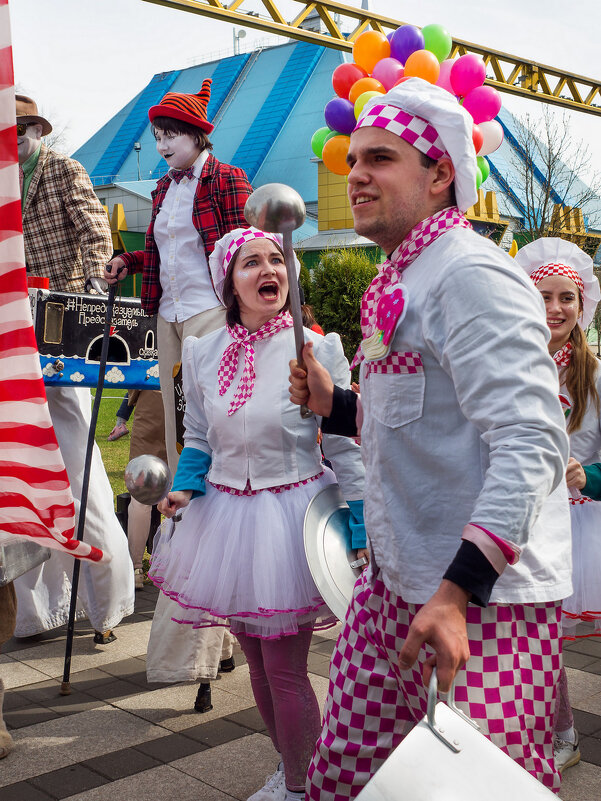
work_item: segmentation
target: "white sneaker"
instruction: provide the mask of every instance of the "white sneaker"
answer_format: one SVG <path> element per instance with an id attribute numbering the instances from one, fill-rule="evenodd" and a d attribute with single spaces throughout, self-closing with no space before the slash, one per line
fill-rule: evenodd
<path id="1" fill-rule="evenodd" d="M 247 801 L 285 801 L 286 796 L 285 775 L 283 770 L 277 770 L 274 774 L 268 777 L 264 786 L 259 790 L 247 799 Z"/>
<path id="2" fill-rule="evenodd" d="M 555 735 L 554 742 L 554 757 L 556 769 L 561 772 L 575 765 L 580 761 L 581 755 L 579 748 L 579 742 L 578 733 L 575 731 L 575 742 L 560 739 Z"/>

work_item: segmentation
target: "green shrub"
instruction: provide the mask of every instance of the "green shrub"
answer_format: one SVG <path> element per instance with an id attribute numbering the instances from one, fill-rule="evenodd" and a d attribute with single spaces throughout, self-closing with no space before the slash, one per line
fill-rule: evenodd
<path id="1" fill-rule="evenodd" d="M 316 319 L 326 333 L 335 332 L 340 335 L 346 356 L 351 361 L 361 340 L 360 321 L 360 305 L 362 296 L 377 271 L 372 259 L 363 249 L 351 248 L 339 248 L 325 251 L 321 256 L 318 264 L 310 273 L 304 266 L 301 270 L 300 280 L 304 290 L 306 302 L 312 305 Z"/>

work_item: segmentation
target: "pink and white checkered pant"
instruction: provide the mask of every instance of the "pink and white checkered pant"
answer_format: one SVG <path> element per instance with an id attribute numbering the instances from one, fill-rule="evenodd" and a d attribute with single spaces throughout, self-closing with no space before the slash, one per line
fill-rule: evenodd
<path id="1" fill-rule="evenodd" d="M 347 801 L 356 797 L 380 766 L 426 712 L 427 694 L 421 678 L 422 667 L 430 651 L 422 649 L 414 669 L 399 671 L 397 657 L 419 605 L 408 604 L 388 589 L 377 576 L 370 578 L 364 574 L 357 581 L 346 619 L 332 656 L 329 689 L 322 732 L 308 770 L 307 801 Z M 561 779 L 554 766 L 552 738 L 556 686 L 560 670 L 560 603 L 492 605 L 485 609 L 468 606 L 467 626 L 471 657 L 466 667 L 457 675 L 455 696 L 459 706 L 479 723 L 484 734 L 546 786 L 558 793 Z"/>

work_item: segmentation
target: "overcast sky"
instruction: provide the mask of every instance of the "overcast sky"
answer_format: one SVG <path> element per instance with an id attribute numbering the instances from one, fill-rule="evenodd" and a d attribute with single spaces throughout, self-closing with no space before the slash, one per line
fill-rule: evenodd
<path id="1" fill-rule="evenodd" d="M 232 54 L 233 28 L 230 24 L 139 0 L 9 0 L 16 82 L 22 91 L 36 99 L 41 110 L 57 127 L 66 127 L 66 152 L 72 152 L 81 145 L 148 83 L 154 73 L 192 65 L 212 53 L 224 56 Z M 592 78 L 601 78 L 601 48 L 598 41 L 601 28 L 601 0 L 578 0 L 570 5 L 563 0 L 506 0 L 492 3 L 487 0 L 421 0 L 407 4 L 401 0 L 370 0 L 370 9 L 419 27 L 432 22 L 445 25 L 454 37 Z M 573 112 L 569 114 L 574 138 L 583 140 L 590 146 L 594 168 L 601 173 L 601 116 Z M 503 92 L 503 102 L 513 113 L 537 112 L 541 104 L 514 98 Z M 303 6 L 294 0 L 276 0 L 286 19 L 292 19 Z M 262 32 L 247 28 L 244 47 L 268 36 Z M 257 0 L 244 0 L 243 11 L 265 10 Z M 361 6 L 360 0 L 346 0 L 348 5 Z"/>

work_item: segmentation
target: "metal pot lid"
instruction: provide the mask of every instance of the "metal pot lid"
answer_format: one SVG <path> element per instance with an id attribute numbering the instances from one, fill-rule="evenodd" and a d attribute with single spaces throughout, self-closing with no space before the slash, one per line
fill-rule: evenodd
<path id="1" fill-rule="evenodd" d="M 316 494 L 308 505 L 304 520 L 304 544 L 306 556 L 312 577 L 322 597 L 330 609 L 340 620 L 344 620 L 356 580 L 361 573 L 361 567 L 351 567 L 351 563 L 356 559 L 356 551 L 352 549 L 349 522 L 350 511 L 338 484 L 331 484 Z"/>

